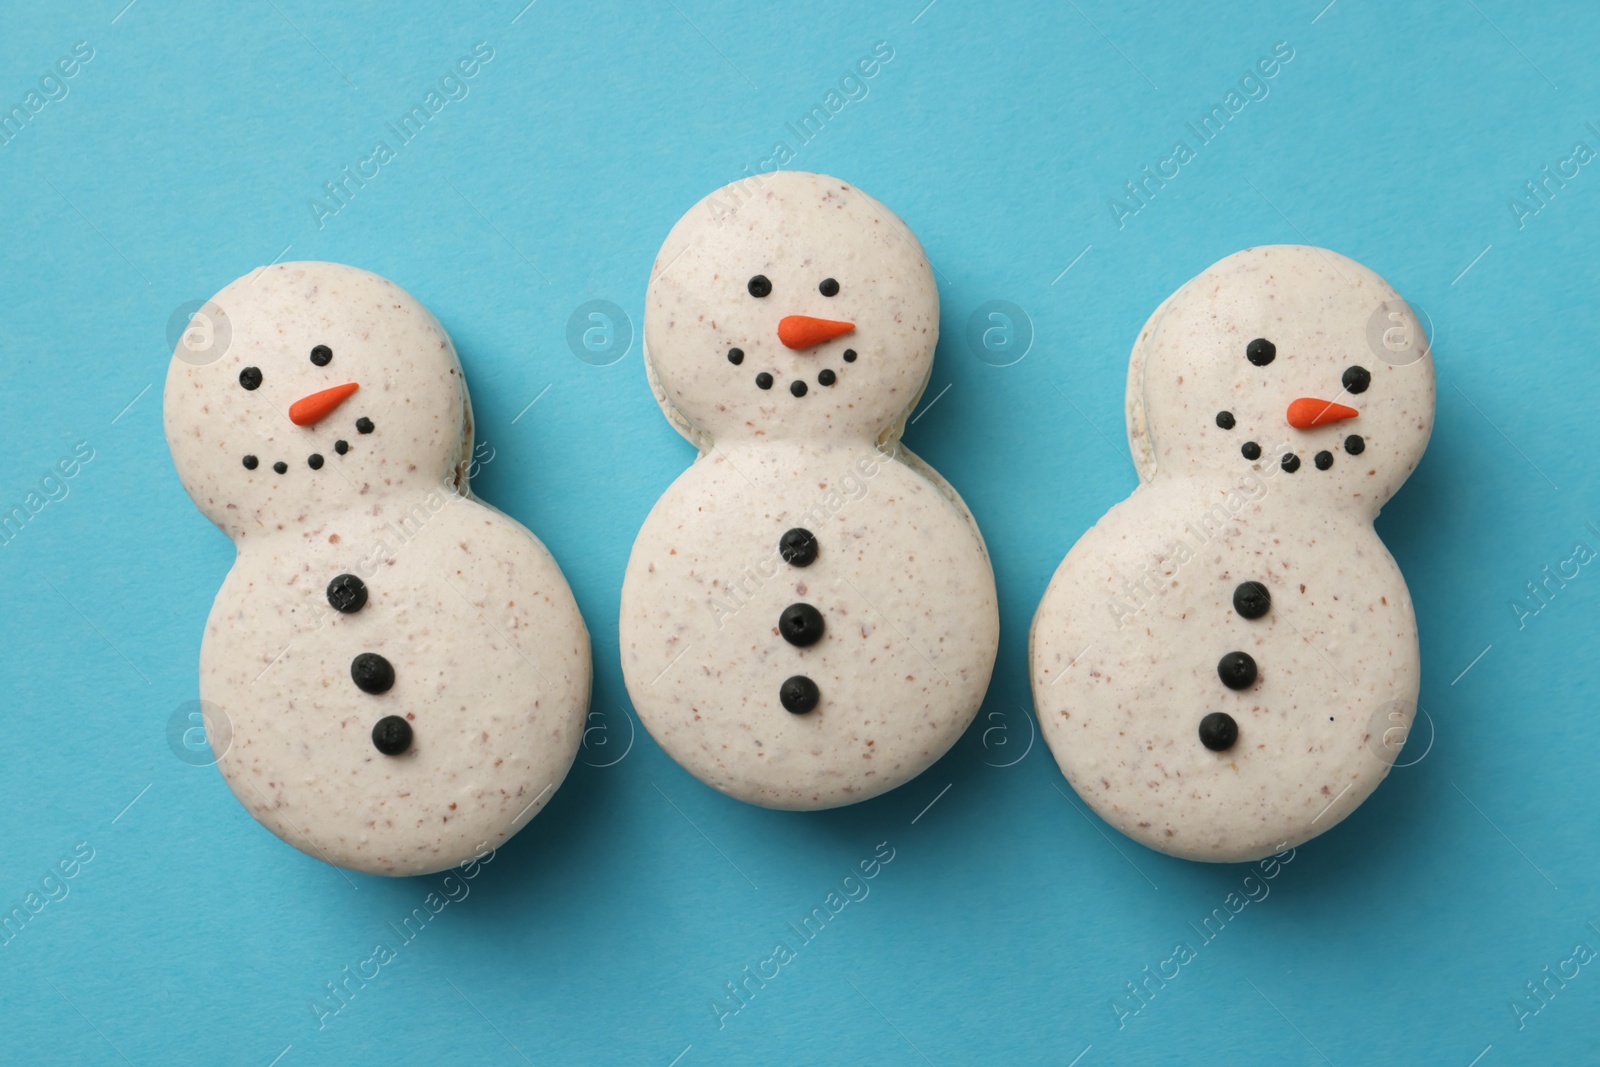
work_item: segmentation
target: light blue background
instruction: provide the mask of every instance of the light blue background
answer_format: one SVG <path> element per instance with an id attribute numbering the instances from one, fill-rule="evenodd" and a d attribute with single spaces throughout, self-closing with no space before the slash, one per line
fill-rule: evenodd
<path id="1" fill-rule="evenodd" d="M 95 56 L 0 154 L 5 227 L 0 504 L 9 509 L 81 440 L 95 457 L 0 553 L 5 601 L 0 911 L 15 907 L 81 841 L 95 857 L 0 953 L 0 1060 L 10 1063 L 680 1063 L 1468 1063 L 1597 1062 L 1600 962 L 1584 968 L 1520 1029 L 1510 1001 L 1583 942 L 1600 949 L 1595 641 L 1600 576 L 1587 567 L 1521 628 L 1509 603 L 1581 541 L 1600 549 L 1594 422 L 1599 163 L 1590 163 L 1520 226 L 1507 202 L 1581 141 L 1600 149 L 1600 10 L 1471 0 L 1395 10 L 1364 0 L 1229 3 L 1193 10 L 1152 3 L 718 5 L 704 0 L 485 2 L 350 7 L 290 0 L 228 4 L 98 1 L 9 10 L 0 43 L 0 105 L 9 110 L 80 40 Z M 168 745 L 168 719 L 195 694 L 201 624 L 233 553 L 178 486 L 160 428 L 171 313 L 277 256 L 350 262 L 395 279 L 439 315 L 460 348 L 489 462 L 474 488 L 543 537 L 565 569 L 594 636 L 596 728 L 572 776 L 543 813 L 321 1030 L 309 1004 L 441 883 L 346 875 L 291 851 L 250 820 L 212 768 L 186 765 Z M 1026 628 L 1048 578 L 1073 540 L 1133 487 L 1120 409 L 1128 347 L 1146 316 L 1175 286 L 1234 249 L 1273 241 L 1324 244 L 1375 268 L 1433 319 L 1439 381 L 1438 424 L 1424 462 L 1378 523 L 1417 601 L 1432 746 L 1421 731 L 1378 794 L 1341 826 L 1303 849 L 1225 931 L 1121 1029 L 1110 1003 L 1240 884 L 1248 868 L 1193 865 L 1144 850 L 1090 817 L 1031 734 Z M 698 784 L 635 728 L 619 673 L 616 622 L 621 573 L 640 520 L 693 454 L 655 409 L 639 362 L 637 323 L 651 259 L 671 224 L 698 198 L 752 166 L 880 40 L 895 56 L 790 164 L 854 181 L 903 215 L 939 272 L 943 330 L 929 400 L 906 440 L 964 493 L 993 549 L 1004 627 L 994 682 L 978 724 L 923 778 L 855 809 L 799 816 L 744 807 Z M 1281 40 L 1295 56 L 1227 129 L 1121 229 L 1106 204 Z M 320 230 L 307 203 L 480 40 L 496 58 Z M 709 1003 L 885 840 L 895 860 L 721 1029 Z M 978 359 L 963 340 L 972 310 L 993 299 L 1022 307 L 1035 334 L 1027 358 L 1003 369 Z M 611 300 L 631 316 L 635 343 L 611 366 L 580 361 L 565 341 L 569 315 L 587 300 Z"/>

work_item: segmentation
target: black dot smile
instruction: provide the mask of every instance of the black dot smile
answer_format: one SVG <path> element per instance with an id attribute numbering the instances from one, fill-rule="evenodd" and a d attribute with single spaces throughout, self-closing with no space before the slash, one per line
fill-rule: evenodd
<path id="1" fill-rule="evenodd" d="M 1321 471 L 1329 471 L 1335 466 L 1335 456 L 1333 451 L 1326 449 L 1315 452 L 1311 457 L 1316 470 Z M 1296 473 L 1302 469 L 1303 462 L 1300 456 L 1293 452 L 1284 452 L 1279 458 L 1279 468 L 1286 473 Z M 1253 462 L 1262 459 L 1263 449 L 1256 441 L 1248 441 L 1240 447 L 1240 454 L 1247 460 Z M 1361 435 L 1351 435 L 1344 440 L 1342 447 L 1351 455 L 1359 455 L 1365 450 L 1365 443 Z"/>
<path id="2" fill-rule="evenodd" d="M 313 452 L 306 457 L 306 466 L 313 471 L 321 470 L 326 464 L 326 457 L 323 453 Z M 242 457 L 242 466 L 248 471 L 256 471 L 261 465 L 261 459 L 255 454 L 247 454 Z M 351 448 L 348 441 L 340 439 L 333 444 L 333 451 L 340 456 L 348 454 Z M 271 468 L 276 474 L 283 475 L 288 473 L 289 465 L 280 459 L 272 463 Z"/>

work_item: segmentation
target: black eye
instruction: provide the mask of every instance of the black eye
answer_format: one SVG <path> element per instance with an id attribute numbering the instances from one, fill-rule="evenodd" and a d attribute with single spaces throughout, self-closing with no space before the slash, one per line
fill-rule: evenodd
<path id="1" fill-rule="evenodd" d="M 839 284 L 834 278 L 827 278 L 822 281 L 819 286 L 819 290 L 822 295 L 830 298 L 836 295 L 840 290 Z"/>
<path id="2" fill-rule="evenodd" d="M 315 365 L 320 367 L 328 365 L 331 361 L 333 354 L 331 350 L 328 346 L 319 344 L 311 349 L 310 354 L 310 361 Z"/>
<path id="3" fill-rule="evenodd" d="M 1246 350 L 1247 360 L 1257 366 L 1266 366 L 1274 360 L 1276 355 L 1276 347 L 1272 342 L 1263 338 L 1258 338 L 1248 343 Z"/>
<path id="4" fill-rule="evenodd" d="M 1371 382 L 1371 373 L 1362 366 L 1351 366 L 1344 371 L 1342 378 L 1342 385 L 1349 393 L 1358 394 L 1364 392 L 1369 386 Z"/>
<path id="5" fill-rule="evenodd" d="M 239 375 L 239 382 L 244 389 L 253 391 L 261 385 L 263 380 L 262 372 L 254 366 L 244 368 Z"/>
<path id="6" fill-rule="evenodd" d="M 750 279 L 746 286 L 752 297 L 763 298 L 769 295 L 772 289 L 771 281 L 765 275 L 756 275 Z"/>
<path id="7" fill-rule="evenodd" d="M 1216 425 L 1225 430 L 1231 430 L 1237 424 L 1234 415 L 1228 411 L 1219 411 L 1215 417 Z"/>

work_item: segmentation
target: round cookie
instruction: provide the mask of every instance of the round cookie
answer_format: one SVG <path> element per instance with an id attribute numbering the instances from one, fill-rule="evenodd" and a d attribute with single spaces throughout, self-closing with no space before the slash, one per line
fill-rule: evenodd
<path id="1" fill-rule="evenodd" d="M 640 719 L 665 750 L 696 777 L 737 799 L 774 808 L 818 809 L 862 801 L 914 778 L 950 748 L 975 715 L 987 687 L 997 648 L 998 618 L 992 569 L 976 525 L 954 489 L 898 442 L 906 418 L 928 382 L 938 330 L 938 295 L 921 245 L 884 205 L 836 178 L 784 171 L 725 187 L 692 208 L 670 232 L 656 260 L 646 298 L 643 336 L 649 381 L 671 424 L 700 447 L 700 455 L 656 503 L 635 541 L 622 589 L 620 633 L 624 678 Z"/>
<path id="2" fill-rule="evenodd" d="M 451 339 L 425 307 L 387 279 L 348 266 L 304 261 L 267 266 L 228 285 L 203 310 L 214 331 L 213 346 L 199 354 L 181 342 L 169 367 L 164 400 L 166 437 L 181 481 L 202 512 L 233 540 L 238 554 L 214 602 L 201 645 L 199 690 L 219 768 L 241 803 L 274 834 L 308 854 L 342 867 L 386 875 L 419 875 L 455 866 L 500 845 L 547 803 L 574 760 L 589 700 L 591 668 L 587 633 L 567 583 L 545 547 L 521 525 L 473 497 L 468 484 L 474 436 L 467 390 Z"/>
<path id="3" fill-rule="evenodd" d="M 1371 523 L 1414 468 L 1428 442 L 1434 415 L 1434 369 L 1414 313 L 1374 272 L 1336 253 L 1297 245 L 1250 248 L 1217 262 L 1166 300 L 1142 330 L 1131 359 L 1127 404 L 1129 437 L 1141 484 L 1074 545 L 1053 577 L 1035 616 L 1030 641 L 1032 683 L 1042 734 L 1073 787 L 1108 823 L 1151 848 L 1189 859 L 1246 862 L 1295 846 L 1335 825 L 1357 807 L 1386 775 L 1414 712 L 1421 677 L 1417 633 L 1407 585 Z M 1399 347 L 1374 342 L 1391 336 L 1410 339 Z"/>

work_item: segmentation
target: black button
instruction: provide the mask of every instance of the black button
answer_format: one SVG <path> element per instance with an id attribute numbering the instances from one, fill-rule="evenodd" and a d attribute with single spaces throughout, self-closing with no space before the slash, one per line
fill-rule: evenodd
<path id="1" fill-rule="evenodd" d="M 340 613 L 355 613 L 367 604 L 368 591 L 360 577 L 346 573 L 339 575 L 328 584 L 326 592 L 329 603 Z"/>
<path id="2" fill-rule="evenodd" d="M 374 725 L 371 736 L 374 745 L 382 754 L 393 756 L 401 755 L 408 750 L 413 740 L 413 729 L 403 717 L 390 715 L 381 719 Z"/>
<path id="3" fill-rule="evenodd" d="M 815 709 L 820 699 L 820 693 L 815 683 L 805 676 L 793 676 L 784 681 L 780 689 L 780 701 L 783 707 L 791 713 L 804 714 Z"/>
<path id="4" fill-rule="evenodd" d="M 352 678 L 358 688 L 368 693 L 376 695 L 388 691 L 394 683 L 395 677 L 394 669 L 388 660 L 379 654 L 369 652 L 360 654 L 353 659 L 350 668 Z"/>
<path id="5" fill-rule="evenodd" d="M 1220 712 L 1213 712 L 1204 716 L 1200 722 L 1198 732 L 1201 743 L 1207 748 L 1213 751 L 1225 751 L 1233 747 L 1238 737 L 1238 728 L 1236 722 L 1230 715 Z"/>
<path id="6" fill-rule="evenodd" d="M 803 528 L 792 528 L 781 535 L 779 543 L 779 551 L 786 563 L 796 567 L 807 567 L 816 560 L 818 553 L 818 544 L 814 534 Z"/>
<path id="7" fill-rule="evenodd" d="M 1217 672 L 1224 685 L 1235 690 L 1243 690 L 1253 685 L 1257 679 L 1257 666 L 1252 657 L 1245 652 L 1235 651 L 1225 655 L 1219 660 Z"/>
<path id="8" fill-rule="evenodd" d="M 1238 585 L 1233 594 L 1233 605 L 1238 614 L 1247 619 L 1258 619 L 1266 615 L 1270 609 L 1271 599 L 1269 591 L 1263 583 L 1255 581 L 1246 581 Z"/>
<path id="9" fill-rule="evenodd" d="M 781 636 L 790 643 L 798 647 L 806 647 L 816 643 L 823 636 L 825 625 L 823 616 L 814 606 L 803 603 L 796 603 L 785 609 L 780 615 L 778 627 Z"/>

